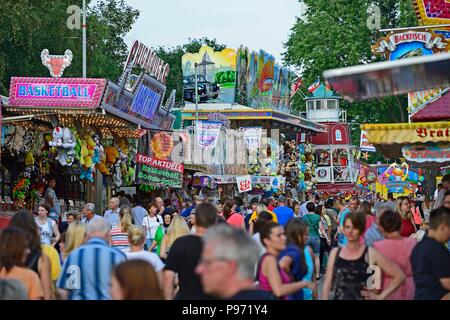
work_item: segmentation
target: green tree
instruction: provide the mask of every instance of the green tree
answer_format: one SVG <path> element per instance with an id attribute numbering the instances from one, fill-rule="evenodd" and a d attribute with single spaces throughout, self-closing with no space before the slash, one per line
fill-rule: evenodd
<path id="1" fill-rule="evenodd" d="M 380 61 L 384 59 L 371 53 L 371 47 L 382 34 L 367 27 L 367 9 L 372 3 L 378 5 L 381 11 L 381 28 L 393 28 L 418 25 L 411 0 L 381 0 L 377 1 L 363 0 L 342 1 L 332 0 L 302 0 L 307 9 L 303 17 L 298 17 L 285 44 L 284 60 L 288 65 L 298 68 L 301 72 L 303 81 L 306 88 L 320 76 L 324 70 Z M 407 115 L 406 111 L 407 101 L 406 96 L 395 96 L 355 103 L 341 102 L 341 108 L 347 110 L 348 120 L 351 124 L 351 132 L 354 143 L 358 142 L 360 133 L 359 124 L 363 123 L 390 122 L 407 122 Z M 293 100 L 293 108 L 303 111 L 305 103 L 298 93 Z"/>
<path id="2" fill-rule="evenodd" d="M 64 71 L 64 77 L 82 77 L 82 30 L 69 30 L 67 26 L 67 20 L 69 16 L 66 12 L 68 6 L 75 4 L 81 8 L 82 0 L 65 0 L 59 1 L 43 0 L 37 1 L 21 0 L 9 1 L 0 1 L 0 66 L 0 94 L 7 95 L 11 76 L 49 76 L 48 70 L 41 64 L 40 54 L 43 49 L 47 48 L 51 54 L 63 54 L 66 49 L 70 49 L 73 53 L 72 65 Z M 125 4 L 125 0 L 105 0 L 97 2 L 94 6 L 92 1 L 87 0 L 87 76 L 106 78 L 116 81 L 122 70 L 122 65 L 127 55 L 127 47 L 123 40 L 123 36 L 130 31 L 140 12 Z"/>
<path id="3" fill-rule="evenodd" d="M 214 51 L 220 51 L 226 48 L 227 45 L 219 44 L 216 39 L 209 39 L 205 37 L 200 39 L 193 39 L 189 38 L 187 43 L 170 48 L 162 47 L 162 46 L 155 49 L 158 56 L 170 65 L 170 71 L 166 82 L 167 92 L 171 92 L 172 88 L 176 90 L 176 100 L 178 105 L 182 103 L 183 85 L 183 78 L 181 61 L 182 57 L 185 53 L 197 53 L 204 44 L 214 49 Z"/>

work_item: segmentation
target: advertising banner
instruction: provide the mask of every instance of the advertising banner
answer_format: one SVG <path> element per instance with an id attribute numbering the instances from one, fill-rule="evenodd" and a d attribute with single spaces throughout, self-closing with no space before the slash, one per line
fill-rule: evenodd
<path id="1" fill-rule="evenodd" d="M 163 160 L 140 154 L 136 154 L 136 159 L 137 167 L 136 174 L 137 184 L 147 184 L 159 186 L 178 188 L 182 186 L 184 168 L 183 164 L 178 164 L 167 160 Z"/>
<path id="2" fill-rule="evenodd" d="M 439 143 L 429 142 L 425 144 L 409 144 L 405 145 L 402 149 L 402 153 L 405 158 L 408 162 L 413 162 L 422 164 L 427 163 L 431 164 L 434 163 L 443 165 L 445 163 L 450 162 L 450 143 L 443 142 Z"/>
<path id="3" fill-rule="evenodd" d="M 236 97 L 235 102 L 247 106 L 260 109 L 265 108 L 273 108 L 281 111 L 289 109 L 290 99 L 290 84 L 292 81 L 290 71 L 275 63 L 275 58 L 268 53 L 262 50 L 258 52 L 252 52 L 242 46 L 237 50 L 236 73 L 237 71 L 236 92 Z"/>
<path id="4" fill-rule="evenodd" d="M 369 143 L 369 142 L 367 138 L 367 133 L 365 130 L 361 130 L 360 145 L 360 150 L 366 152 L 376 152 L 376 147 Z"/>
<path id="5" fill-rule="evenodd" d="M 50 107 L 73 109 L 94 109 L 99 107 L 106 84 L 106 79 L 62 78 L 49 78 L 27 77 L 12 77 L 11 80 L 9 95 L 9 105 L 17 107 Z"/>
<path id="6" fill-rule="evenodd" d="M 261 143 L 262 127 L 243 127 L 239 129 L 243 135 L 244 137 L 245 144 L 248 150 L 252 150 L 259 149 Z"/>
<path id="7" fill-rule="evenodd" d="M 239 193 L 247 192 L 252 190 L 252 183 L 250 174 L 245 176 L 238 176 L 236 177 L 236 181 L 238 188 Z"/>
<path id="8" fill-rule="evenodd" d="M 228 48 L 216 53 L 212 48 L 206 46 L 202 46 L 197 54 L 187 53 L 182 56 L 182 61 L 184 100 L 195 103 L 195 72 L 197 75 L 197 91 L 199 102 L 231 103 L 234 101 L 235 89 L 236 63 L 236 50 Z"/>
<path id="9" fill-rule="evenodd" d="M 203 149 L 213 149 L 216 145 L 220 135 L 220 129 L 223 123 L 212 121 L 198 121 L 196 127 L 196 131 L 197 139 L 199 146 Z"/>

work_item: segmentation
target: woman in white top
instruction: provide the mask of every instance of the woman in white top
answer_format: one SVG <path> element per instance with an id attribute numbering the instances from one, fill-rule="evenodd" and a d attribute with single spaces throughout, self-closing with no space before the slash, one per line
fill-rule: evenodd
<path id="1" fill-rule="evenodd" d="M 259 215 L 257 220 L 254 223 L 254 231 L 255 233 L 251 236 L 253 240 L 257 243 L 260 248 L 260 253 L 261 257 L 266 251 L 265 247 L 262 243 L 260 236 L 260 231 L 263 225 L 267 223 L 273 222 L 273 218 L 271 214 L 270 213 L 266 211 L 262 211 Z"/>
<path id="2" fill-rule="evenodd" d="M 44 203 L 38 207 L 38 216 L 35 220 L 40 232 L 41 244 L 54 245 L 58 242 L 60 238 L 60 234 L 56 222 L 48 217 L 49 211 L 50 213 L 50 208 L 48 204 Z"/>
<path id="3" fill-rule="evenodd" d="M 161 285 L 162 285 L 162 271 L 164 267 L 164 264 L 158 256 L 157 254 L 144 250 L 145 236 L 145 230 L 141 227 L 134 227 L 129 230 L 128 235 L 128 239 L 130 243 L 131 247 L 130 252 L 127 252 L 126 255 L 128 260 L 138 259 L 143 260 L 149 263 L 153 267 L 156 272 Z"/>
<path id="4" fill-rule="evenodd" d="M 150 204 L 148 209 L 148 213 L 143 219 L 142 226 L 144 227 L 146 238 L 145 245 L 145 249 L 148 250 L 151 246 L 155 237 L 156 230 L 157 230 L 159 226 L 163 223 L 162 218 L 157 213 L 158 210 L 156 204 L 152 203 L 153 204 Z"/>

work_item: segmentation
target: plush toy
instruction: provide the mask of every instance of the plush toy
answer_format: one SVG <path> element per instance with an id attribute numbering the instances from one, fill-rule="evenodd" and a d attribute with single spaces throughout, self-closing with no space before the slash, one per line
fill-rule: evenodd
<path id="1" fill-rule="evenodd" d="M 100 138 L 96 133 L 93 137 L 93 141 L 95 142 L 94 153 L 92 159 L 92 160 L 95 166 L 97 164 L 101 162 L 100 157 L 101 149 L 103 148 L 100 143 Z"/>
<path id="2" fill-rule="evenodd" d="M 105 148 L 106 157 L 106 161 L 108 165 L 114 165 L 116 162 L 119 156 L 119 152 L 118 152 L 117 148 L 113 147 L 114 146 L 110 146 Z"/>
<path id="3" fill-rule="evenodd" d="M 120 187 L 121 186 L 123 182 L 122 179 L 122 175 L 121 168 L 120 164 L 115 164 L 114 167 L 115 171 L 113 179 L 116 186 L 116 187 Z"/>
<path id="4" fill-rule="evenodd" d="M 33 166 L 35 161 L 34 158 L 34 157 L 32 152 L 28 152 L 25 156 L 25 165 L 28 166 Z"/>
<path id="5" fill-rule="evenodd" d="M 99 154 L 99 162 L 96 166 L 102 175 L 109 176 L 110 174 L 110 172 L 106 164 L 106 154 L 104 150 L 104 147 L 100 145 Z"/>
<path id="6" fill-rule="evenodd" d="M 72 132 L 69 128 L 63 128 L 63 142 L 61 147 L 63 148 L 65 153 L 66 153 L 66 163 L 61 165 L 71 166 L 72 165 L 75 158 L 75 152 L 76 140 Z"/>
<path id="7" fill-rule="evenodd" d="M 81 170 L 80 179 L 83 180 L 87 180 L 91 182 L 95 182 L 94 181 L 92 170 L 91 168 L 87 168 L 87 169 L 82 166 L 81 165 L 80 172 Z"/>
<path id="8" fill-rule="evenodd" d="M 49 146 L 54 147 L 61 147 L 63 143 L 63 128 L 59 127 L 55 127 L 53 131 L 52 138 L 53 138 L 52 141 L 49 142 Z"/>

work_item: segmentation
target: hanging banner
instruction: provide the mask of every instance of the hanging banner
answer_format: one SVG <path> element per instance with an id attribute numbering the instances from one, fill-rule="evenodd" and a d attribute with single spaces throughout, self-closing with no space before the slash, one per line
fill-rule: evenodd
<path id="1" fill-rule="evenodd" d="M 198 143 L 202 149 L 213 149 L 216 145 L 220 135 L 220 129 L 222 125 L 222 122 L 206 121 L 198 121 L 196 126 L 196 130 L 197 138 Z"/>
<path id="2" fill-rule="evenodd" d="M 376 152 L 376 149 L 374 145 L 370 144 L 367 138 L 367 133 L 365 130 L 361 130 L 360 145 L 360 150 L 366 152 Z"/>
<path id="3" fill-rule="evenodd" d="M 244 138 L 245 144 L 248 150 L 252 150 L 259 149 L 260 147 L 261 141 L 262 127 L 243 127 L 239 129 L 242 134 L 243 134 Z"/>
<path id="4" fill-rule="evenodd" d="M 155 158 L 141 154 L 137 154 L 136 157 L 137 168 L 136 173 L 136 180 L 137 184 L 143 184 L 160 186 L 178 188 L 182 186 L 184 167 L 184 165 L 165 160 Z"/>
<path id="5" fill-rule="evenodd" d="M 247 192 L 252 190 L 252 186 L 251 177 L 250 175 L 245 175 L 247 176 L 238 176 L 236 177 L 236 181 L 238 188 L 239 193 Z"/>

